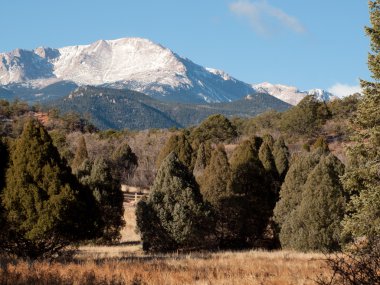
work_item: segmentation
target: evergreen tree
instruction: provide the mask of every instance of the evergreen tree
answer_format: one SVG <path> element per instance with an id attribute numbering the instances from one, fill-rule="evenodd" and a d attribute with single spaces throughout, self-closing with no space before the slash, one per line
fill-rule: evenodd
<path id="1" fill-rule="evenodd" d="M 5 173 L 9 158 L 9 154 L 8 151 L 7 146 L 3 140 L 1 136 L 0 138 L 0 196 L 5 184 Z"/>
<path id="2" fill-rule="evenodd" d="M 5 174 L 9 158 L 9 155 L 8 150 L 6 145 L 3 141 L 1 137 L 0 138 L 0 254 L 4 248 L 4 243 L 6 243 L 7 238 L 8 238 L 6 233 L 7 231 L 6 227 L 7 225 L 4 211 L 3 207 L 1 203 L 1 198 L 3 193 L 3 189 L 5 186 Z"/>
<path id="3" fill-rule="evenodd" d="M 259 150 L 259 158 L 265 170 L 269 173 L 275 177 L 277 176 L 277 171 L 274 158 L 271 150 L 270 143 L 268 143 L 264 141 Z"/>
<path id="4" fill-rule="evenodd" d="M 97 242 L 100 243 L 111 243 L 117 241 L 121 238 L 120 230 L 125 224 L 123 217 L 124 212 L 123 203 L 123 194 L 121 190 L 118 181 L 114 180 L 111 174 L 111 169 L 109 163 L 102 158 L 96 158 L 94 162 L 85 161 L 78 170 L 80 181 L 90 189 L 98 205 L 100 216 L 99 224 L 100 232 Z"/>
<path id="5" fill-rule="evenodd" d="M 344 166 L 333 154 L 327 156 L 323 156 L 318 164 L 308 176 L 306 183 L 302 186 L 302 199 L 299 205 L 287 221 L 285 230 L 281 232 L 280 237 L 283 247 L 306 251 L 329 251 L 338 250 L 341 230 L 341 221 L 344 215 L 345 201 L 343 190 L 339 177 L 344 173 Z"/>
<path id="6" fill-rule="evenodd" d="M 206 142 L 207 143 L 201 143 L 198 149 L 195 163 L 193 173 L 196 179 L 203 175 L 204 171 L 206 167 L 209 163 L 210 162 L 212 149 L 210 143 Z"/>
<path id="7" fill-rule="evenodd" d="M 209 212 L 206 205 L 203 201 L 199 188 L 192 174 L 188 169 L 178 158 L 175 153 L 171 153 L 164 159 L 158 172 L 148 198 L 139 202 L 136 209 L 137 226 L 139 230 L 143 243 L 143 249 L 147 251 L 169 251 L 184 248 L 196 248 L 201 247 L 206 244 L 207 233 L 212 227 L 208 218 Z"/>
<path id="8" fill-rule="evenodd" d="M 236 129 L 228 119 L 222 115 L 217 114 L 210 116 L 205 120 L 192 132 L 191 136 L 196 146 L 202 142 L 209 141 L 216 144 L 223 142 L 229 142 L 233 140 L 233 139 L 237 137 L 237 133 Z"/>
<path id="9" fill-rule="evenodd" d="M 295 106 L 287 111 L 282 115 L 281 122 L 281 128 L 287 132 L 291 132 L 296 135 L 305 135 L 310 136 L 316 134 L 319 130 L 325 121 L 328 116 L 328 110 L 326 104 L 321 102 L 313 95 L 309 95 L 303 99 Z"/>
<path id="10" fill-rule="evenodd" d="M 241 224 L 239 235 L 239 241 L 242 247 L 249 246 L 255 246 L 258 240 L 263 238 L 263 234 L 269 222 L 269 219 L 272 215 L 272 211 L 275 202 L 275 198 L 270 188 L 270 183 L 266 176 L 266 172 L 251 141 L 243 141 L 234 151 L 231 158 L 231 168 L 232 174 L 230 186 L 231 190 L 238 196 L 238 201 L 236 204 L 239 209 L 240 214 L 236 218 Z"/>
<path id="11" fill-rule="evenodd" d="M 126 143 L 122 143 L 112 154 L 112 166 L 113 178 L 117 180 L 120 184 L 126 184 L 132 176 L 138 165 L 138 160 L 137 156 L 133 153 L 131 147 Z"/>
<path id="12" fill-rule="evenodd" d="M 88 155 L 87 148 L 84 136 L 81 136 L 78 143 L 77 149 L 75 154 L 74 159 L 71 166 L 74 173 L 77 171 L 77 170 L 86 159 L 88 159 Z"/>
<path id="13" fill-rule="evenodd" d="M 324 152 L 317 150 L 310 153 L 304 153 L 296 154 L 292 157 L 291 164 L 280 190 L 280 198 L 276 205 L 274 209 L 274 219 L 281 229 L 283 231 L 284 224 L 288 221 L 290 216 L 294 210 L 298 207 L 301 201 L 302 193 L 302 188 L 306 181 L 309 174 L 315 167 L 318 163 Z"/>
<path id="14" fill-rule="evenodd" d="M 275 142 L 273 137 L 269 134 L 265 134 L 262 138 L 262 142 L 267 144 L 271 151 L 272 151 L 273 147 Z M 260 146 L 261 148 L 261 145 Z"/>
<path id="15" fill-rule="evenodd" d="M 281 182 L 283 181 L 289 168 L 289 152 L 288 148 L 285 143 L 283 137 L 279 137 L 276 141 L 273 146 L 273 155 L 277 172 L 279 176 Z"/>
<path id="16" fill-rule="evenodd" d="M 193 150 L 184 132 L 179 134 L 175 134 L 171 136 L 159 154 L 156 163 L 157 167 L 159 168 L 164 159 L 172 152 L 174 152 L 182 163 L 187 167 L 192 170 L 193 168 Z"/>
<path id="17" fill-rule="evenodd" d="M 58 252 L 69 243 L 94 236 L 97 232 L 95 226 L 97 216 L 95 204 L 91 194 L 83 188 L 72 174 L 69 167 L 64 164 L 48 133 L 41 124 L 34 120 L 29 120 L 26 124 L 22 133 L 13 146 L 10 158 L 10 164 L 6 174 L 6 185 L 3 195 L 3 203 L 9 228 L 7 250 L 21 256 L 33 258 L 50 255 Z"/>
<path id="18" fill-rule="evenodd" d="M 344 238 L 350 240 L 364 236 L 368 238 L 372 238 L 380 236 L 380 134 L 380 30 L 380 1 L 369 1 L 370 20 L 371 26 L 366 28 L 366 34 L 370 37 L 372 51 L 368 57 L 368 65 L 369 69 L 372 73 L 373 82 L 362 80 L 361 83 L 364 95 L 358 106 L 357 112 L 354 118 L 352 126 L 356 135 L 353 139 L 355 144 L 348 149 L 349 161 L 348 170 L 343 178 L 344 188 L 351 196 L 351 200 L 348 206 L 344 222 Z"/>
<path id="19" fill-rule="evenodd" d="M 231 190 L 229 186 L 231 176 L 231 172 L 226 153 L 223 145 L 218 145 L 216 149 L 212 151 L 210 162 L 205 169 L 204 174 L 200 179 L 201 188 L 201 192 L 205 200 L 211 204 L 215 218 L 215 233 L 217 246 L 221 248 L 227 248 L 234 247 L 241 227 L 240 221 L 236 218 L 239 216 L 239 209 L 237 197 Z"/>

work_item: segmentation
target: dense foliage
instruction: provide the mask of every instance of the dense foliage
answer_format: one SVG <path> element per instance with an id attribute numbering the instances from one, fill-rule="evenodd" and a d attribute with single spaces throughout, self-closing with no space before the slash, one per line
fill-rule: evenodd
<path id="1" fill-rule="evenodd" d="M 370 37 L 372 52 L 368 57 L 368 65 L 369 69 L 372 73 L 373 82 L 361 80 L 364 95 L 358 106 L 357 111 L 352 123 L 352 127 L 355 131 L 355 135 L 353 138 L 355 144 L 349 148 L 349 161 L 348 170 L 343 179 L 345 189 L 351 196 L 351 200 L 344 221 L 344 235 L 347 240 L 352 240 L 356 238 L 365 236 L 371 238 L 380 236 L 380 130 L 380 65 L 379 61 L 380 57 L 380 5 L 379 1 L 370 1 L 369 4 L 371 26 L 366 28 L 366 33 Z"/>
<path id="2" fill-rule="evenodd" d="M 21 256 L 33 258 L 44 256 L 49 256 L 59 251 L 69 243 L 89 238 L 96 234 L 96 222 L 98 217 L 94 201 L 90 192 L 79 184 L 78 180 L 71 174 L 71 170 L 62 160 L 47 131 L 36 120 L 30 120 L 26 124 L 21 135 L 14 143 L 11 148 L 10 164 L 6 174 L 6 185 L 2 198 L 2 204 L 4 208 L 7 226 L 7 239 L 3 249 Z"/>
<path id="3" fill-rule="evenodd" d="M 192 174 L 188 169 L 178 158 L 175 153 L 170 153 L 162 163 L 155 180 L 148 198 L 139 202 L 136 209 L 137 224 L 143 244 L 143 249 L 147 251 L 170 251 L 180 249 L 200 248 L 207 245 L 207 238 L 209 231 L 213 228 L 210 217 L 210 213 L 207 206 L 204 202 L 198 186 Z"/>

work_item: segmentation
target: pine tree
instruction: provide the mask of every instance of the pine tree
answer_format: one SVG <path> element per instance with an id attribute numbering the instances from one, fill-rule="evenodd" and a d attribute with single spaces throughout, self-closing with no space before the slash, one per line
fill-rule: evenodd
<path id="1" fill-rule="evenodd" d="M 279 176 L 281 182 L 283 181 L 289 168 L 289 152 L 288 148 L 285 143 L 283 137 L 279 137 L 276 141 L 273 146 L 273 155 L 277 172 Z"/>
<path id="2" fill-rule="evenodd" d="M 137 224 L 143 243 L 144 250 L 149 251 L 169 251 L 184 248 L 197 248 L 206 245 L 206 239 L 209 231 L 212 226 L 208 218 L 209 212 L 206 205 L 203 201 L 201 193 L 193 175 L 188 169 L 178 158 L 175 153 L 171 153 L 164 159 L 158 172 L 148 198 L 139 202 L 136 209 L 136 214 Z"/>
<path id="3" fill-rule="evenodd" d="M 78 143 L 77 149 L 75 154 L 74 159 L 71 166 L 74 173 L 77 171 L 77 170 L 86 159 L 88 159 L 88 155 L 86 143 L 85 138 L 82 136 L 81 136 Z"/>
<path id="4" fill-rule="evenodd" d="M 342 186 L 339 178 L 344 172 L 344 166 L 333 154 L 327 156 L 323 156 L 318 164 L 308 176 L 306 183 L 302 186 L 302 199 L 299 205 L 292 214 L 287 222 L 287 231 L 282 231 L 280 235 L 282 246 L 286 248 L 290 248 L 303 251 L 332 251 L 340 249 L 341 222 L 344 214 L 345 203 L 345 199 Z"/>
<path id="5" fill-rule="evenodd" d="M 10 165 L 6 174 L 6 186 L 4 190 L 2 202 L 5 210 L 9 231 L 7 249 L 18 255 L 33 258 L 48 256 L 60 251 L 63 247 L 72 242 L 91 237 L 96 234 L 95 224 L 97 217 L 92 196 L 87 190 L 80 185 L 76 178 L 72 175 L 69 167 L 64 164 L 48 133 L 37 121 L 29 120 L 26 124 L 22 133 L 13 146 L 10 158 Z"/>
<path id="6" fill-rule="evenodd" d="M 174 152 L 183 164 L 187 167 L 192 170 L 193 168 L 193 150 L 184 132 L 179 134 L 175 134 L 171 136 L 159 154 L 155 165 L 159 168 L 164 159 L 172 152 Z"/>
<path id="7" fill-rule="evenodd" d="M 242 247 L 247 247 L 255 246 L 258 240 L 263 238 L 263 234 L 269 222 L 275 202 L 275 198 L 270 188 L 270 182 L 267 178 L 265 169 L 260 161 L 256 150 L 250 141 L 243 141 L 234 151 L 231 158 L 231 168 L 232 174 L 230 186 L 231 190 L 239 197 L 237 205 L 240 212 L 236 218 L 241 224 L 239 235 L 240 242 Z"/>
<path id="8" fill-rule="evenodd" d="M 371 26 L 366 28 L 366 34 L 370 37 L 372 51 L 368 57 L 368 65 L 369 69 L 372 73 L 373 82 L 362 80 L 361 84 L 364 96 L 360 102 L 352 125 L 356 135 L 353 139 L 355 144 L 348 149 L 349 161 L 348 170 L 343 178 L 344 188 L 351 196 L 351 200 L 348 206 L 344 222 L 344 239 L 351 240 L 360 237 L 374 238 L 380 236 L 380 130 L 380 26 L 380 1 L 369 1 L 370 20 Z"/>
<path id="9" fill-rule="evenodd" d="M 88 160 L 83 162 L 81 167 L 78 170 L 80 181 L 90 189 L 97 203 L 100 215 L 99 225 L 100 233 L 97 242 L 100 243 L 112 243 L 121 239 L 120 229 L 125 225 L 123 217 L 124 213 L 123 200 L 123 194 L 120 188 L 120 185 L 117 180 L 114 180 L 111 174 L 111 169 L 110 164 L 102 158 L 96 158 L 92 163 Z M 81 169 L 82 166 L 85 169 Z"/>

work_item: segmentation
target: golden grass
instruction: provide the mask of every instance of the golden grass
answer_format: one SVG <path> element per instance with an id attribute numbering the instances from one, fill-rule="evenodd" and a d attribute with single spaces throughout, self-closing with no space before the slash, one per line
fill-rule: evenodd
<path id="1" fill-rule="evenodd" d="M 1 262 L 0 284 L 135 284 L 158 284 L 162 285 L 193 284 L 203 285 L 210 284 L 242 285 L 255 284 L 275 285 L 298 284 L 314 284 L 318 274 L 326 275 L 330 273 L 325 269 L 324 256 L 320 254 L 307 254 L 285 251 L 268 252 L 262 251 L 229 252 L 207 253 L 174 254 L 166 255 L 144 255 L 138 247 L 118 246 L 114 247 L 83 247 L 71 262 L 36 262 L 32 264 L 23 261 Z"/>

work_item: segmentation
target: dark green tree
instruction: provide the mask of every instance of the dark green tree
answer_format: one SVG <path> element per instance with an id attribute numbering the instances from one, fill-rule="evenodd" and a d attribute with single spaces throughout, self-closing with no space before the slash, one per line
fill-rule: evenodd
<path id="1" fill-rule="evenodd" d="M 210 231 L 212 231 L 212 225 L 209 218 L 209 210 L 204 202 L 198 186 L 193 175 L 184 164 L 180 161 L 175 153 L 171 153 L 164 159 L 158 172 L 148 198 L 139 202 L 136 209 L 137 226 L 141 236 L 143 244 L 143 249 L 147 251 L 170 251 L 180 249 L 193 249 L 207 246 L 207 239 Z"/>
<path id="2" fill-rule="evenodd" d="M 196 146 L 202 142 L 209 141 L 216 144 L 223 142 L 229 142 L 236 138 L 237 134 L 236 129 L 228 119 L 222 115 L 217 114 L 210 116 L 205 120 L 196 128 L 194 130 L 191 135 L 193 141 Z"/>
<path id="3" fill-rule="evenodd" d="M 296 135 L 301 135 L 311 136 L 317 134 L 325 121 L 328 117 L 329 112 L 325 103 L 319 101 L 315 96 L 311 95 L 307 96 L 300 102 L 295 106 L 283 114 L 281 120 L 281 127 L 283 131 L 290 132 Z"/>
<path id="4" fill-rule="evenodd" d="M 317 150 L 310 153 L 306 152 L 293 155 L 289 169 L 280 190 L 280 198 L 275 207 L 274 212 L 274 218 L 275 222 L 280 226 L 281 231 L 286 231 L 282 229 L 292 213 L 299 205 L 301 201 L 302 197 L 302 188 L 306 181 L 309 174 L 315 167 L 318 163 L 324 152 Z"/>
<path id="5" fill-rule="evenodd" d="M 362 80 L 361 84 L 364 96 L 359 103 L 357 111 L 354 117 L 352 127 L 355 131 L 355 136 L 353 137 L 354 145 L 348 148 L 349 161 L 348 170 L 343 178 L 344 188 L 351 196 L 351 200 L 347 208 L 346 216 L 344 220 L 344 238 L 349 241 L 359 237 L 363 237 L 372 238 L 380 236 L 380 130 L 380 26 L 380 1 L 369 1 L 370 21 L 371 25 L 365 29 L 371 41 L 371 47 L 372 51 L 368 56 L 368 67 L 372 74 L 373 82 Z"/>
<path id="6" fill-rule="evenodd" d="M 5 186 L 5 174 L 7 166 L 9 160 L 9 156 L 8 149 L 6 144 L 0 136 L 0 254 L 4 248 L 4 243 L 6 243 L 7 239 L 8 238 L 6 233 L 7 231 L 6 227 L 7 225 L 5 216 L 4 209 L 1 203 L 1 198 L 3 193 L 3 189 Z"/>
<path id="7" fill-rule="evenodd" d="M 187 167 L 192 170 L 193 168 L 193 150 L 184 132 L 179 134 L 175 134 L 171 136 L 165 145 L 162 149 L 158 156 L 156 163 L 157 168 L 159 168 L 164 159 L 172 152 L 174 152 L 183 164 Z"/>
<path id="8" fill-rule="evenodd" d="M 304 251 L 337 251 L 340 247 L 341 222 L 343 218 L 345 205 L 345 199 L 342 185 L 340 181 L 340 177 L 344 172 L 344 166 L 333 154 L 327 156 L 323 156 L 318 164 L 308 176 L 306 183 L 302 186 L 302 199 L 299 205 L 286 223 L 286 231 L 282 231 L 280 235 L 281 243 L 283 247 Z"/>
<path id="9" fill-rule="evenodd" d="M 288 148 L 285 143 L 283 137 L 279 137 L 275 142 L 273 146 L 273 151 L 272 151 L 274 159 L 277 172 L 279 176 L 281 182 L 283 181 L 289 168 L 289 152 Z"/>
<path id="10" fill-rule="evenodd" d="M 215 218 L 215 229 L 216 245 L 221 248 L 227 248 L 236 247 L 236 241 L 238 238 L 240 229 L 242 226 L 237 218 L 239 216 L 239 208 L 237 196 L 230 189 L 229 185 L 231 178 L 231 172 L 226 153 L 223 145 L 218 145 L 216 149 L 212 151 L 210 162 L 207 166 L 202 177 L 200 178 L 201 192 L 205 200 L 211 204 Z"/>
<path id="11" fill-rule="evenodd" d="M 113 178 L 117 180 L 120 183 L 125 184 L 129 181 L 132 176 L 138 165 L 138 158 L 127 143 L 123 143 L 113 152 L 111 157 L 112 159 L 112 166 Z"/>
<path id="12" fill-rule="evenodd" d="M 110 163 L 102 158 L 97 158 L 92 162 L 88 161 L 84 161 L 78 171 L 78 175 L 81 183 L 87 186 L 91 191 L 97 203 L 97 208 L 99 209 L 100 217 L 99 223 L 100 233 L 96 240 L 97 243 L 112 243 L 118 241 L 121 237 L 120 230 L 125 224 L 123 217 L 124 213 L 123 202 L 123 194 L 121 190 L 120 185 L 117 180 L 112 178 Z"/>
<path id="13" fill-rule="evenodd" d="M 88 159 L 88 155 L 86 143 L 84 136 L 81 136 L 79 140 L 76 152 L 71 166 L 74 173 L 75 173 L 85 160 Z"/>
<path id="14" fill-rule="evenodd" d="M 0 135 L 0 196 L 3 188 L 4 188 L 5 184 L 5 173 L 7 166 L 9 158 L 9 155 L 7 146 L 2 137 Z"/>
<path id="15" fill-rule="evenodd" d="M 269 223 L 269 220 L 272 215 L 272 211 L 275 203 L 275 197 L 272 192 L 264 167 L 259 159 L 257 151 L 251 141 L 243 141 L 234 151 L 230 160 L 231 169 L 232 173 L 230 187 L 232 192 L 237 195 L 238 201 L 236 204 L 239 209 L 239 216 L 235 217 L 240 222 L 239 241 L 241 247 L 247 247 L 258 246 L 258 241 L 263 238 L 263 234 Z"/>
<path id="16" fill-rule="evenodd" d="M 9 167 L 6 174 L 6 185 L 2 198 L 2 202 L 6 215 L 7 222 L 9 226 L 8 239 L 5 247 L 8 251 L 20 256 L 33 258 L 49 256 L 58 252 L 70 243 L 93 237 L 97 232 L 95 225 L 98 216 L 96 210 L 95 203 L 91 193 L 81 186 L 75 176 L 71 174 L 70 168 L 63 162 L 49 135 L 40 123 L 34 120 L 28 120 L 20 137 L 15 142 L 12 148 Z"/>

